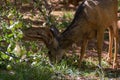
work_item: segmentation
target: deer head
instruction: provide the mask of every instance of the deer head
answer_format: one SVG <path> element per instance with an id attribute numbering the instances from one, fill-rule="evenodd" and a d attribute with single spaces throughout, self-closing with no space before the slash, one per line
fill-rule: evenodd
<path id="1" fill-rule="evenodd" d="M 24 38 L 28 40 L 29 39 L 30 40 L 34 40 L 43 41 L 48 49 L 49 51 L 48 52 L 48 56 L 51 62 L 57 62 L 55 61 L 59 62 L 61 59 L 63 55 L 63 53 L 64 51 L 60 48 L 59 43 L 59 39 L 58 41 L 59 37 L 59 32 L 57 28 L 56 27 L 46 28 L 39 27 L 35 28 L 37 27 L 34 27 L 27 29 L 23 31 L 24 37 Z"/>

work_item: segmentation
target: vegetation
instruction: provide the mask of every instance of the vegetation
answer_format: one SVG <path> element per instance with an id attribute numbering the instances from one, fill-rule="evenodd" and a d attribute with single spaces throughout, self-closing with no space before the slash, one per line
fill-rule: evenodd
<path id="1" fill-rule="evenodd" d="M 42 27 L 48 27 L 52 25 L 50 24 L 53 24 L 58 27 L 60 31 L 64 30 L 69 24 L 73 16 L 72 9 L 69 13 L 63 8 L 62 12 L 66 12 L 62 17 L 53 15 L 51 14 L 53 9 L 53 5 L 49 4 L 53 2 L 51 2 L 45 3 L 46 0 L 33 0 L 33 2 L 32 2 L 28 0 L 21 0 L 22 2 L 15 0 L 17 2 L 12 2 L 12 0 L 2 0 L 0 3 L 1 4 L 0 9 L 1 14 L 0 15 L 0 80 L 70 80 L 98 80 L 99 80 L 120 79 L 120 74 L 118 70 L 115 70 L 109 69 L 110 65 L 106 62 L 104 58 L 103 57 L 102 64 L 104 69 L 103 69 L 96 65 L 98 64 L 97 57 L 93 56 L 86 56 L 85 60 L 83 61 L 82 66 L 80 69 L 78 66 L 78 57 L 77 52 L 73 50 L 72 54 L 70 49 L 69 50 L 64 58 L 60 63 L 52 65 L 49 61 L 47 54 L 48 51 L 46 47 L 42 42 L 28 41 L 22 39 L 23 35 L 22 34 L 22 30 L 27 28 L 30 27 L 34 26 L 33 24 L 37 25 L 37 27 L 41 26 Z M 92 50 L 95 54 L 96 49 L 92 49 Z M 37 12 L 37 16 L 36 18 L 36 14 Z M 57 2 L 58 3 L 53 3 L 55 4 L 59 3 Z M 28 17 L 30 18 L 25 18 Z"/>

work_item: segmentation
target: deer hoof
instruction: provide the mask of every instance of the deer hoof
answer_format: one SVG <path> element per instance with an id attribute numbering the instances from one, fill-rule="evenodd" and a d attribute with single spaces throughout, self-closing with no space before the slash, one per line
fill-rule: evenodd
<path id="1" fill-rule="evenodd" d="M 113 63 L 113 67 L 111 68 L 116 69 L 118 68 L 118 64 L 117 63 Z"/>
<path id="2" fill-rule="evenodd" d="M 112 61 L 110 57 L 107 57 L 106 59 L 109 64 L 112 64 Z"/>

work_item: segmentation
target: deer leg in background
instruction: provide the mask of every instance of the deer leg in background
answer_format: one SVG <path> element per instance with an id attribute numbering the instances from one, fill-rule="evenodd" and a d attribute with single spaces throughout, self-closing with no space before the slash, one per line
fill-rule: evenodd
<path id="1" fill-rule="evenodd" d="M 81 51 L 79 61 L 79 65 L 78 65 L 80 68 L 82 61 L 82 60 L 84 56 L 86 48 L 88 41 L 87 39 L 83 39 L 81 47 Z"/>
<path id="2" fill-rule="evenodd" d="M 112 51 L 113 43 L 113 39 L 114 35 L 113 34 L 113 29 L 111 25 L 109 28 L 109 45 L 108 56 L 107 61 L 110 63 L 112 60 Z"/>
<path id="3" fill-rule="evenodd" d="M 97 50 L 98 56 L 99 66 L 102 67 L 101 64 L 101 59 L 102 49 L 104 37 L 104 29 L 100 29 L 102 30 L 98 30 L 97 33 Z"/>
<path id="4" fill-rule="evenodd" d="M 115 49 L 114 54 L 113 67 L 113 68 L 117 68 L 118 63 L 117 62 L 117 56 L 119 44 L 118 43 L 119 39 L 118 34 L 118 27 L 116 22 L 118 21 L 114 22 L 113 26 L 114 28 L 113 27 L 114 35 L 114 43 Z"/>

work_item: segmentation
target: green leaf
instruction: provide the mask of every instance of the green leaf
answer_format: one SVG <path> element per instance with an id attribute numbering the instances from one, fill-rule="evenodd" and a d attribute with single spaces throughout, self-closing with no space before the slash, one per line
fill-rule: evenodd
<path id="1" fill-rule="evenodd" d="M 4 54 L 0 56 L 4 59 L 8 58 L 8 56 Z"/>
<path id="2" fill-rule="evenodd" d="M 10 25 L 11 25 L 15 22 L 13 20 L 10 20 Z"/>
<path id="3" fill-rule="evenodd" d="M 10 38 L 14 36 L 14 34 L 9 34 L 8 37 Z"/>
<path id="4" fill-rule="evenodd" d="M 9 29 L 13 31 L 16 29 L 21 28 L 23 24 L 21 24 L 23 23 L 18 21 L 16 22 L 12 25 L 11 25 Z"/>
<path id="5" fill-rule="evenodd" d="M 3 39 L 0 35 L 0 41 L 4 40 Z"/>

